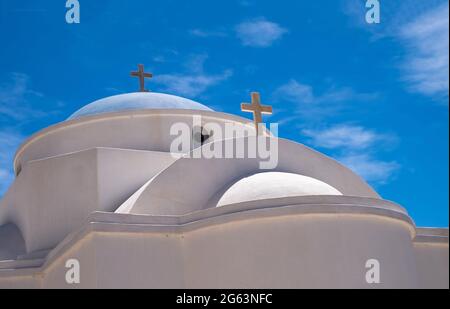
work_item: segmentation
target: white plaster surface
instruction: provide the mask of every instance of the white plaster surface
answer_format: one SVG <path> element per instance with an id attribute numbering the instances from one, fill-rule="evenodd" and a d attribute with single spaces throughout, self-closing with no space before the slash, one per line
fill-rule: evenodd
<path id="1" fill-rule="evenodd" d="M 25 141 L 17 151 L 14 162 L 14 166 L 16 173 L 20 171 L 22 165 L 29 161 L 80 151 L 87 149 L 98 147 L 168 152 L 175 137 L 170 135 L 170 129 L 174 123 L 186 123 L 192 130 L 193 124 L 193 116 L 201 116 L 203 123 L 214 123 L 219 125 L 224 132 L 225 124 L 230 123 L 248 130 L 251 134 L 255 132 L 253 124 L 247 119 L 232 115 L 204 110 L 158 109 L 150 109 L 152 110 L 123 111 L 97 115 L 93 115 L 67 121 L 54 125 L 38 132 Z M 217 135 L 210 139 L 222 138 Z"/>
<path id="2" fill-rule="evenodd" d="M 246 204 L 211 209 L 180 219 L 179 224 L 172 222 L 174 218 L 100 213 L 90 219 L 90 224 L 71 236 L 49 256 L 47 263 L 40 270 L 26 269 L 16 271 L 23 277 L 37 272 L 41 274 L 33 279 L 42 287 L 84 288 L 102 287 L 109 288 L 285 288 L 417 288 L 420 284 L 417 274 L 412 238 L 415 230 L 412 222 L 394 205 L 384 202 L 379 202 L 383 208 L 374 207 L 375 200 L 343 197 L 329 204 L 320 204 L 320 197 L 299 197 L 296 204 L 283 207 L 279 206 L 249 209 Z M 65 283 L 65 260 L 77 258 L 81 266 L 81 285 L 70 286 Z M 370 286 L 365 280 L 365 262 L 372 258 L 378 259 L 382 265 L 381 272 L 382 284 Z M 10 287 L 14 282 L 10 272 L 0 272 L 0 287 Z"/>
<path id="3" fill-rule="evenodd" d="M 206 110 L 211 111 L 211 109 L 206 106 L 194 101 L 184 98 L 172 95 L 152 92 L 137 92 L 135 93 L 130 93 L 113 96 L 101 99 L 86 105 L 69 117 L 69 120 L 89 116 L 114 112 L 140 110 L 153 109 L 174 109 L 197 110 Z"/>
<path id="4" fill-rule="evenodd" d="M 213 158 L 193 158 L 193 154 L 189 157 L 184 157 L 176 161 L 153 179 L 135 200 L 134 206 L 130 207 L 130 212 L 138 214 L 165 215 L 179 215 L 212 207 L 216 207 L 221 196 L 235 183 L 241 179 L 260 172 L 260 162 L 264 161 L 261 157 L 251 158 L 235 158 L 231 159 Z M 300 144 L 278 138 L 278 166 L 272 171 L 297 174 L 310 177 L 327 184 L 346 196 L 354 196 L 379 198 L 378 194 L 365 182 L 350 170 L 334 160 Z M 228 145 L 239 143 L 240 138 L 235 140 L 215 141 L 202 147 L 211 147 L 211 144 L 223 144 L 220 148 L 235 147 Z M 242 139 L 245 145 L 248 141 L 247 137 Z M 192 175 L 195 175 L 195 181 L 192 181 Z"/>
<path id="5" fill-rule="evenodd" d="M 224 159 L 191 158 L 187 152 L 183 158 L 175 158 L 170 152 L 170 127 L 177 122 L 191 123 L 193 115 L 201 115 L 204 121 L 214 123 L 222 128 L 230 122 L 256 133 L 248 119 L 215 112 L 186 99 L 157 94 L 130 94 L 97 101 L 78 112 L 72 119 L 38 132 L 21 146 L 15 158 L 16 180 L 0 202 L 0 288 L 448 288 L 448 229 L 429 229 L 417 228 L 405 209 L 397 204 L 383 200 L 367 183 L 345 166 L 303 145 L 278 138 L 278 165 L 274 170 L 266 171 L 259 169 L 263 157 Z M 365 261 L 376 258 L 381 264 L 381 285 L 368 285 L 365 279 Z M 65 281 L 66 259 L 79 259 L 81 268 L 81 284 L 69 286 Z M 240 143 L 248 143 L 249 139 L 215 135 L 202 149 Z"/>
<path id="6" fill-rule="evenodd" d="M 339 191 L 327 184 L 313 178 L 297 174 L 276 172 L 263 172 L 241 179 L 230 187 L 221 197 L 217 205 L 219 207 L 226 205 L 239 203 L 241 202 L 256 201 L 276 198 L 315 195 L 342 195 Z"/>
<path id="7" fill-rule="evenodd" d="M 10 207 L 9 215 L 4 221 L 8 218 L 19 227 L 26 242 L 27 252 L 51 248 L 58 244 L 69 233 L 82 225 L 90 214 L 95 211 L 113 211 L 150 178 L 173 162 L 174 158 L 168 153 L 100 148 L 87 150 L 51 158 L 43 159 L 29 162 L 23 169 L 16 181 L 12 192 L 1 201 L 1 207 Z M 21 194 L 14 194 L 17 190 Z"/>

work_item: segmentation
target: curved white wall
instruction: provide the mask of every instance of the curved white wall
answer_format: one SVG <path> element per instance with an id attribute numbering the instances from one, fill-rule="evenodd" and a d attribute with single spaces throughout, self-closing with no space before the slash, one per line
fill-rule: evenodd
<path id="1" fill-rule="evenodd" d="M 238 181 L 229 188 L 221 197 L 216 207 L 222 207 L 226 205 L 252 201 L 259 201 L 269 199 L 302 196 L 329 195 L 341 195 L 343 194 L 331 186 L 325 183 L 313 178 L 297 174 L 276 172 L 262 172 L 244 178 Z"/>
<path id="2" fill-rule="evenodd" d="M 440 228 L 436 229 L 432 228 L 419 228 L 417 231 L 417 235 L 414 241 L 414 247 L 420 285 L 420 288 L 429 289 L 436 289 L 449 288 L 449 229 Z"/>
<path id="3" fill-rule="evenodd" d="M 81 227 L 93 211 L 107 211 L 112 212 L 149 179 L 172 163 L 175 159 L 168 153 L 102 148 L 94 148 L 88 150 L 30 162 L 26 164 L 22 172 L 17 178 L 13 186 L 13 191 L 8 193 L 0 206 L 10 209 L 4 220 L 14 222 L 20 229 L 25 240 L 27 252 L 53 248 L 71 232 Z"/>
<path id="4" fill-rule="evenodd" d="M 187 157 L 179 159 L 153 179 L 136 199 L 133 207 L 128 207 L 131 213 L 154 215 L 180 215 L 216 206 L 221 196 L 237 181 L 245 177 L 262 172 L 259 163 L 265 160 L 260 156 L 254 158 L 234 158 L 230 159 L 216 158 L 209 159 L 205 158 L 191 158 Z M 340 164 L 336 161 L 317 152 L 303 145 L 282 139 L 277 139 L 278 147 L 278 164 L 272 171 L 298 174 L 314 178 L 327 184 L 346 196 L 352 196 L 376 198 L 381 198 L 367 183 L 349 169 Z M 230 148 L 241 140 L 247 145 L 250 139 L 244 138 L 243 139 L 216 141 L 202 147 L 211 147 L 211 144 L 220 144 L 222 149 Z"/>
<path id="5" fill-rule="evenodd" d="M 105 147 L 112 148 L 169 152 L 174 136 L 170 136 L 170 128 L 175 123 L 182 122 L 192 127 L 193 115 L 200 115 L 205 123 L 215 123 L 224 128 L 225 123 L 232 123 L 245 128 L 251 132 L 255 132 L 253 125 L 246 119 L 231 115 L 215 112 L 195 110 L 144 110 L 142 111 L 134 111 L 113 113 L 87 117 L 64 122 L 50 127 L 35 134 L 20 147 L 16 155 L 14 166 L 17 174 L 23 164 L 31 160 L 35 160 L 97 147 Z M 219 136 L 214 136 L 210 139 L 215 140 Z"/>
<path id="6" fill-rule="evenodd" d="M 226 225 L 207 228 L 193 232 L 185 236 L 184 241 L 186 273 L 186 281 L 189 288 L 368 288 L 417 288 L 417 281 L 414 256 L 409 229 L 404 224 L 380 218 L 361 215 L 329 214 L 316 215 L 294 216 L 278 218 L 269 218 L 230 223 Z M 369 285 L 365 280 L 366 271 L 365 264 L 368 259 L 376 259 L 380 262 L 381 285 Z"/>
<path id="7" fill-rule="evenodd" d="M 182 218 L 175 224 L 174 219 L 112 214 L 98 214 L 79 237 L 73 235 L 71 243 L 64 244 L 41 270 L 42 276 L 35 277 L 37 286 L 59 288 L 237 288 L 419 288 L 414 248 L 412 242 L 414 227 L 406 216 L 387 203 L 380 202 L 381 208 L 364 206 L 377 202 L 368 200 L 342 197 L 351 206 L 342 206 L 339 202 L 317 205 L 299 204 L 283 207 L 247 209 L 243 206 L 237 205 L 227 212 L 226 207 L 212 209 Z M 81 285 L 69 286 L 65 283 L 65 261 L 72 258 L 79 259 L 81 268 Z M 366 282 L 366 262 L 370 259 L 377 259 L 380 263 L 380 284 L 370 284 Z M 12 285 L 15 279 L 0 273 L 0 287 Z"/>

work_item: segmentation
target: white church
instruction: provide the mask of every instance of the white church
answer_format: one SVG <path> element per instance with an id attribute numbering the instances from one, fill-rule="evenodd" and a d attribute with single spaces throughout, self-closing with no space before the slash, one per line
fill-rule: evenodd
<path id="1" fill-rule="evenodd" d="M 385 200 L 354 172 L 332 159 L 299 143 L 277 137 L 270 129 L 261 126 L 261 113 L 271 113 L 271 108 L 260 104 L 259 95 L 253 92 L 251 104 L 242 104 L 243 111 L 253 111 L 253 120 L 215 111 L 201 104 L 182 97 L 145 91 L 143 78 L 152 76 L 140 69 L 131 75 L 139 77 L 141 91 L 101 99 L 83 107 L 66 120 L 37 132 L 21 145 L 14 158 L 15 180 L 0 202 L 0 288 L 179 288 L 183 289 L 216 288 L 449 288 L 449 252 L 448 229 L 417 227 L 405 208 L 393 202 Z M 276 164 L 267 169 L 268 157 L 252 149 L 255 140 L 276 147 Z M 174 151 L 175 128 L 181 124 L 188 128 L 191 145 Z M 225 149 L 229 152 L 223 157 L 195 155 Z M 243 136 L 229 133 L 228 125 L 249 133 Z M 239 145 L 249 146 L 245 154 L 239 153 Z"/>

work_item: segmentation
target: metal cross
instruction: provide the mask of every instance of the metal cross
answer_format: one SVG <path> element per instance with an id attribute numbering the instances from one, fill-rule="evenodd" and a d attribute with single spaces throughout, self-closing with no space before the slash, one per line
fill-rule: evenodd
<path id="1" fill-rule="evenodd" d="M 259 123 L 262 123 L 262 114 L 272 114 L 273 110 L 271 106 L 267 106 L 261 105 L 260 98 L 260 94 L 257 92 L 253 92 L 251 93 L 252 103 L 250 104 L 246 103 L 242 103 L 241 106 L 241 110 L 245 112 L 252 112 L 257 133 L 259 133 L 258 126 Z"/>
<path id="2" fill-rule="evenodd" d="M 131 71 L 131 76 L 140 78 L 139 79 L 140 85 L 140 92 L 147 92 L 149 91 L 145 89 L 145 78 L 151 78 L 154 76 L 150 73 L 146 73 L 144 70 L 144 65 L 140 64 L 138 66 L 138 71 L 132 72 Z"/>

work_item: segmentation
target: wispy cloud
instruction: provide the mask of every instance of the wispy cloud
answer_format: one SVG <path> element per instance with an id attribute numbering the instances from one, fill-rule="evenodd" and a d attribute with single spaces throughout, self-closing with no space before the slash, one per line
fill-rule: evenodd
<path id="1" fill-rule="evenodd" d="M 352 25 L 363 29 L 371 34 L 371 40 L 376 40 L 395 36 L 399 29 L 406 24 L 410 23 L 425 12 L 438 6 L 448 0 L 429 0 L 425 1 L 421 0 L 384 1 L 380 1 L 381 19 L 381 23 L 377 24 L 368 24 L 365 17 L 368 9 L 366 7 L 366 1 L 341 0 L 343 12 L 351 18 L 349 20 Z"/>
<path id="2" fill-rule="evenodd" d="M 219 74 L 207 74 L 204 69 L 204 64 L 208 56 L 203 54 L 199 55 L 191 56 L 185 64 L 186 70 L 186 74 L 167 74 L 159 75 L 154 78 L 154 82 L 163 86 L 163 90 L 172 93 L 189 97 L 195 97 L 205 92 L 209 88 L 227 79 L 232 76 L 232 70 L 226 70 Z"/>
<path id="3" fill-rule="evenodd" d="M 235 29 L 237 36 L 241 41 L 244 46 L 257 47 L 267 47 L 271 46 L 274 42 L 280 39 L 288 31 L 278 24 L 274 22 L 269 21 L 263 18 L 256 19 L 245 21 L 237 25 Z"/>
<path id="4" fill-rule="evenodd" d="M 33 121 L 40 120 L 45 117 L 59 113 L 58 110 L 44 111 L 34 107 L 39 106 L 41 102 L 46 101 L 51 101 L 55 107 L 60 108 L 65 104 L 60 101 L 49 100 L 41 93 L 30 88 L 30 79 L 28 75 L 21 73 L 12 73 L 8 75 L 8 80 L 4 82 L 0 82 L 0 196 L 5 192 L 14 178 L 12 166 L 13 157 L 16 150 L 24 138 L 24 137 L 18 128 L 28 121 Z"/>
<path id="5" fill-rule="evenodd" d="M 385 38 L 393 39 L 403 46 L 406 55 L 397 60 L 402 74 L 401 81 L 405 83 L 405 88 L 410 91 L 422 94 L 437 99 L 443 99 L 448 105 L 449 63 L 449 7 L 448 0 L 426 0 L 381 1 L 381 23 L 376 25 L 370 25 L 365 22 L 366 9 L 364 5 L 364 1 L 342 0 L 344 4 L 344 12 L 351 17 L 352 23 L 370 33 L 373 41 Z"/>
<path id="6" fill-rule="evenodd" d="M 378 95 L 375 93 L 358 93 L 350 87 L 344 87 L 338 88 L 334 87 L 330 88 L 321 94 L 315 94 L 312 86 L 300 83 L 293 79 L 281 86 L 275 91 L 275 95 L 290 102 L 296 103 L 317 104 L 327 102 L 340 102 L 350 100 L 355 100 L 366 101 L 375 99 Z"/>
<path id="7" fill-rule="evenodd" d="M 166 62 L 166 58 L 165 57 L 161 55 L 157 55 L 157 56 L 152 57 L 152 60 L 157 63 L 162 63 Z"/>
<path id="8" fill-rule="evenodd" d="M 271 46 L 273 43 L 282 38 L 282 36 L 288 32 L 288 30 L 275 22 L 269 21 L 262 17 L 244 21 L 231 28 L 233 29 L 236 36 L 241 42 L 241 44 L 245 46 L 262 48 Z M 200 38 L 223 38 L 233 36 L 233 32 L 224 27 L 220 27 L 215 29 L 205 29 L 195 28 L 189 30 L 189 35 Z M 245 6 L 251 5 L 251 2 L 244 2 L 240 5 Z"/>
<path id="9" fill-rule="evenodd" d="M 381 149 L 386 149 L 386 146 L 394 143 L 397 139 L 395 136 L 387 134 L 381 134 L 369 129 L 360 126 L 345 124 L 339 124 L 332 127 L 321 129 L 306 129 L 302 130 L 302 134 L 308 138 L 307 142 L 315 147 L 334 150 L 335 154 L 334 157 L 339 161 L 370 182 L 381 184 L 387 183 L 401 166 L 396 161 L 385 161 L 376 159 L 376 153 Z"/>
<path id="10" fill-rule="evenodd" d="M 312 117 L 319 117 L 337 112 L 347 107 L 350 103 L 357 102 L 365 102 L 374 100 L 378 97 L 378 93 L 360 93 L 349 87 L 332 87 L 319 94 L 315 93 L 313 87 L 307 84 L 303 84 L 293 79 L 276 89 L 273 94 L 273 99 L 280 102 L 284 101 L 297 104 L 299 108 L 297 109 L 300 114 Z"/>
<path id="11" fill-rule="evenodd" d="M 165 86 L 164 90 L 171 93 L 175 93 L 181 95 L 189 97 L 195 97 L 203 93 L 210 87 L 215 85 L 224 80 L 228 79 L 232 74 L 232 72 L 227 70 L 221 74 L 217 75 L 209 75 L 203 74 L 191 75 L 171 74 L 167 74 L 158 76 L 158 80 L 156 82 Z"/>
<path id="12" fill-rule="evenodd" d="M 255 5 L 254 1 L 246 0 L 239 0 L 237 1 L 240 6 L 246 7 L 250 7 L 254 5 Z"/>
<path id="13" fill-rule="evenodd" d="M 139 42 L 139 46 L 141 49 L 148 50 L 151 55 L 151 58 L 154 63 L 162 63 L 175 62 L 178 58 L 180 54 L 178 50 L 171 48 L 159 48 L 155 46 L 152 42 L 147 41 Z"/>
<path id="14" fill-rule="evenodd" d="M 31 118 L 41 117 L 45 116 L 45 113 L 34 108 L 30 105 L 29 101 L 38 98 L 43 98 L 43 94 L 37 91 L 33 90 L 29 87 L 29 78 L 26 74 L 18 73 L 11 73 L 9 82 L 0 84 L 0 116 L 6 117 L 18 121 Z"/>
<path id="15" fill-rule="evenodd" d="M 403 65 L 404 79 L 408 84 L 410 90 L 427 95 L 440 97 L 444 96 L 448 97 L 449 89 L 449 5 L 447 1 L 443 5 L 426 12 L 418 17 L 413 21 L 400 28 L 399 36 L 404 42 L 407 49 L 407 56 Z"/>
<path id="16" fill-rule="evenodd" d="M 323 148 L 332 149 L 342 148 L 352 150 L 361 150 L 366 149 L 372 146 L 376 143 L 392 142 L 394 140 L 392 136 L 385 134 L 380 134 L 372 130 L 367 129 L 361 126 L 344 124 L 340 124 L 326 129 L 321 130 L 305 129 L 301 131 L 303 135 L 310 138 L 310 143 L 315 146 Z"/>
<path id="17" fill-rule="evenodd" d="M 13 157 L 16 150 L 24 138 L 21 134 L 12 129 L 3 129 L 0 132 L 0 196 L 3 195 L 8 188 L 14 177 L 12 166 Z"/>
<path id="18" fill-rule="evenodd" d="M 374 157 L 368 154 L 351 154 L 349 155 L 345 155 L 341 157 L 337 157 L 336 159 L 362 177 L 367 181 L 381 185 L 386 184 L 392 179 L 393 175 L 397 172 L 400 167 L 399 163 L 392 161 L 387 162 L 375 159 Z"/>
<path id="19" fill-rule="evenodd" d="M 202 38 L 217 37 L 224 37 L 228 36 L 228 33 L 226 31 L 222 30 L 204 30 L 200 29 L 196 28 L 198 29 L 193 29 L 189 30 L 189 33 L 193 36 Z"/>

